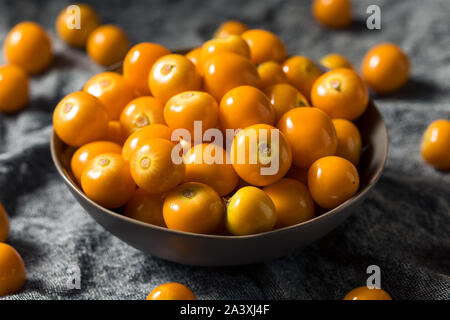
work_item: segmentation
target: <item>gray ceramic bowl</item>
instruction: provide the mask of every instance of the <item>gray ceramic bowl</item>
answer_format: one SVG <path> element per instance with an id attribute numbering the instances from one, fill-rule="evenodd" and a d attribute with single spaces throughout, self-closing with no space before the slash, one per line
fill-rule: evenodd
<path id="1" fill-rule="evenodd" d="M 380 177 L 388 154 L 388 136 L 386 126 L 380 113 L 371 100 L 366 111 L 356 123 L 361 133 L 363 141 L 363 150 L 359 167 L 360 179 L 360 189 L 355 196 L 334 209 L 324 213 L 309 221 L 289 227 L 255 235 L 234 237 L 228 236 L 206 235 L 175 231 L 144 223 L 131 219 L 113 211 L 101 207 L 88 198 L 76 184 L 70 172 L 69 159 L 74 150 L 63 143 L 54 132 L 51 139 L 51 152 L 53 160 L 58 171 L 67 186 L 77 200 L 88 213 L 101 225 L 111 233 L 130 245 L 148 254 L 172 261 L 190 265 L 209 266 L 241 265 L 260 262 L 276 258 L 288 254 L 294 250 L 306 246 L 324 236 L 336 227 L 350 215 L 361 202 Z"/>

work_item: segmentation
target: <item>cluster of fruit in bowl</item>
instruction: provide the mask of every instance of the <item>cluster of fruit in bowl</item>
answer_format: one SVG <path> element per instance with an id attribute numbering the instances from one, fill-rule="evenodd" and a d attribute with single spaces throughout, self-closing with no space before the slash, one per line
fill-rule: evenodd
<path id="1" fill-rule="evenodd" d="M 147 223 L 182 231 L 228 235 L 247 235 L 284 227 L 307 221 L 316 215 L 319 208 L 332 209 L 352 197 L 358 190 L 358 166 L 362 144 L 358 129 L 353 123 L 366 109 L 369 97 L 366 83 L 377 93 L 384 94 L 397 90 L 408 81 L 409 63 L 407 56 L 393 43 L 380 44 L 368 51 L 362 63 L 361 78 L 344 57 L 338 54 L 329 54 L 320 60 L 321 66 L 304 56 L 288 56 L 283 41 L 272 33 L 264 30 L 251 30 L 239 21 L 224 22 L 211 40 L 185 54 L 172 53 L 161 45 L 143 42 L 131 48 L 126 33 L 116 25 L 102 25 L 96 11 L 88 5 L 78 4 L 80 28 L 73 28 L 74 13 L 69 7 L 61 12 L 56 21 L 56 31 L 63 41 L 76 48 L 86 48 L 87 54 L 100 65 L 109 66 L 123 61 L 123 73 L 103 72 L 91 78 L 82 90 L 68 95 L 56 107 L 53 117 L 55 131 L 61 140 L 71 147 L 70 171 L 87 196 L 102 206 L 112 209 L 123 207 L 124 215 Z M 51 66 L 53 58 L 51 39 L 43 28 L 34 22 L 22 22 L 14 27 L 5 39 L 3 50 L 7 64 L 0 67 L 0 112 L 10 114 L 20 111 L 28 104 L 30 76 L 44 72 Z M 424 160 L 438 169 L 450 170 L 450 121 L 442 119 L 432 123 L 424 134 L 421 149 Z M 10 245 L 0 243 L 0 296 L 20 290 L 25 280 L 25 268 L 22 258 Z M 343 28 L 351 24 L 351 4 L 349 0 L 315 0 L 312 5 L 314 17 L 324 25 L 333 28 Z M 169 286 L 157 289 L 148 298 L 189 299 L 195 296 L 177 285 Z M 232 129 L 237 135 L 219 137 L 195 143 L 196 121 L 201 122 L 200 137 L 215 129 L 222 133 Z M 0 203 L 0 241 L 6 241 L 9 230 L 9 218 Z M 385 295 L 374 297 L 363 289 L 351 293 L 347 298 L 390 298 Z M 173 162 L 173 150 L 180 145 L 184 151 L 181 163 Z M 244 154 L 244 162 L 227 161 L 233 152 Z M 262 173 L 276 159 L 277 171 L 271 174 Z M 181 129 L 190 134 L 190 139 L 173 133 Z M 209 157 L 220 161 L 211 163 L 204 158 L 206 149 Z M 246 162 L 253 156 L 257 162 Z M 273 135 L 279 138 L 266 140 Z"/>
<path id="2" fill-rule="evenodd" d="M 102 72 L 88 80 L 82 91 L 72 93 L 63 98 L 56 107 L 53 116 L 54 131 L 64 143 L 77 149 L 71 157 L 70 166 L 74 177 L 86 195 L 101 206 L 111 209 L 124 208 L 123 213 L 128 217 L 170 229 L 203 234 L 250 235 L 297 224 L 314 218 L 318 210 L 335 208 L 355 195 L 359 186 L 358 165 L 362 146 L 361 135 L 353 122 L 365 112 L 370 98 L 366 84 L 342 56 L 331 55 L 323 59 L 329 71 L 304 56 L 288 56 L 285 45 L 279 37 L 267 30 L 249 29 L 241 23 L 233 21 L 221 26 L 213 39 L 184 54 L 174 53 L 156 43 L 139 43 L 128 51 L 123 59 L 122 73 Z M 393 44 L 381 48 L 407 60 L 406 56 Z M 276 163 L 275 170 L 269 173 L 264 172 Z M 405 79 L 398 86 L 406 82 L 408 69 L 404 69 Z M 180 156 L 181 161 L 175 161 L 174 155 Z M 244 157 L 238 162 L 236 154 Z"/>

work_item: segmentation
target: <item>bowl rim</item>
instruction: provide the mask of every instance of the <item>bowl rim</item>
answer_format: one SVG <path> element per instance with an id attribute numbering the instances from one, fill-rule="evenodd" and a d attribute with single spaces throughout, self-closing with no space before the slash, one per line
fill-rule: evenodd
<path id="1" fill-rule="evenodd" d="M 151 230 L 170 233 L 174 235 L 185 236 L 196 238 L 217 239 L 233 241 L 233 240 L 254 239 L 268 237 L 276 234 L 289 232 L 295 229 L 308 225 L 316 224 L 321 222 L 340 212 L 347 207 L 361 199 L 370 191 L 380 178 L 388 157 L 389 147 L 389 137 L 386 125 L 382 115 L 374 103 L 370 98 L 369 103 L 379 115 L 381 120 L 381 127 L 386 137 L 383 159 L 381 164 L 376 170 L 374 177 L 370 180 L 365 188 L 358 191 L 355 195 L 338 206 L 324 213 L 309 220 L 293 225 L 256 234 L 235 236 L 225 235 L 201 234 L 176 230 L 166 228 L 150 224 L 136 220 L 103 207 L 96 203 L 85 195 L 81 190 L 69 177 L 61 161 L 56 152 L 56 140 L 65 145 L 67 145 L 57 137 L 55 130 L 52 128 L 52 133 L 50 147 L 52 160 L 59 174 L 72 191 L 103 213 L 111 215 L 115 218 L 121 219 L 126 222 L 136 224 L 142 227 L 148 228 Z"/>

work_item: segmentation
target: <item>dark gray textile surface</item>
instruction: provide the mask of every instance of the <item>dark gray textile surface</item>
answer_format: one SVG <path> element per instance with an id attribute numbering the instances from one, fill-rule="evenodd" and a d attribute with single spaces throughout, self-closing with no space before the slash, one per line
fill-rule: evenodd
<path id="1" fill-rule="evenodd" d="M 50 160 L 49 142 L 52 110 L 61 98 L 72 91 L 79 89 L 88 78 L 100 70 L 80 51 L 67 48 L 56 38 L 53 25 L 57 14 L 64 5 L 63 1 L 2 1 L 0 5 L 0 43 L 12 26 L 23 20 L 33 20 L 42 24 L 53 35 L 56 58 L 53 68 L 47 73 L 33 78 L 31 104 L 25 111 L 13 116 L 0 115 L 0 198 L 11 217 L 11 232 L 8 242 L 22 254 L 27 268 L 27 283 L 21 292 L 6 299 L 143 299 L 153 287 L 165 282 L 176 281 L 185 283 L 202 299 L 341 299 L 350 289 L 366 284 L 366 267 L 373 264 L 381 267 L 382 285 L 396 299 L 450 299 L 450 175 L 436 171 L 422 162 L 419 151 L 421 135 L 428 124 L 438 118 L 450 118 L 450 0 L 354 1 L 357 21 L 352 28 L 339 32 L 326 30 L 315 23 L 310 13 L 309 1 L 275 1 L 263 0 L 241 1 L 99 1 L 94 3 L 104 21 L 117 23 L 127 31 L 134 42 L 153 41 L 172 48 L 194 46 L 208 38 L 221 21 L 232 18 L 242 19 L 252 27 L 263 27 L 278 33 L 286 43 L 291 53 L 301 53 L 317 59 L 329 52 L 340 52 L 358 66 L 367 49 L 378 42 L 392 41 L 400 45 L 410 55 L 413 68 L 411 82 L 395 95 L 375 99 L 387 123 L 391 141 L 389 159 L 382 177 L 367 199 L 345 223 L 323 239 L 305 249 L 274 261 L 249 266 L 228 268 L 204 268 L 183 266 L 146 255 L 130 247 L 105 231 L 88 216 L 69 193 Z M 379 4 L 382 9 L 382 31 L 368 31 L 365 26 L 366 9 L 369 4 Z M 81 272 L 81 290 L 68 290 L 69 269 L 79 265 Z"/>

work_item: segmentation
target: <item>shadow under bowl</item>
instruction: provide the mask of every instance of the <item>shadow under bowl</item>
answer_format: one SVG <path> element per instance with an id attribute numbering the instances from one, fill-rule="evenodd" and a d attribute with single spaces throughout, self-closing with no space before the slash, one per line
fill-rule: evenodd
<path id="1" fill-rule="evenodd" d="M 356 195 L 339 206 L 308 221 L 292 226 L 255 235 L 237 236 L 204 235 L 177 231 L 148 224 L 126 217 L 116 212 L 103 208 L 88 198 L 78 186 L 70 173 L 69 156 L 74 150 L 62 142 L 53 131 L 51 139 L 51 152 L 54 163 L 65 183 L 76 199 L 87 212 L 101 225 L 112 234 L 132 246 L 145 253 L 182 264 L 202 266 L 218 266 L 241 265 L 256 263 L 273 259 L 290 253 L 296 249 L 304 247 L 324 236 L 331 231 L 346 219 L 362 201 L 380 177 L 388 155 L 388 136 L 386 126 L 380 113 L 372 101 L 370 101 L 367 110 L 355 123 L 359 129 L 363 140 L 363 149 L 358 170 L 360 177 L 360 188 Z"/>

